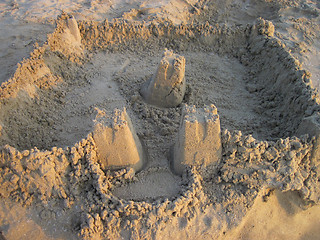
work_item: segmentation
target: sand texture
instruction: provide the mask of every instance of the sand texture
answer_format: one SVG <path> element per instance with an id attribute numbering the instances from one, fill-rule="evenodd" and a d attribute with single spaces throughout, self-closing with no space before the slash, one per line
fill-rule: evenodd
<path id="1" fill-rule="evenodd" d="M 225 0 L 152 1 L 148 0 L 40 1 L 5 0 L 0 3 L 0 116 L 0 240 L 31 239 L 233 239 L 319 239 L 320 209 L 320 52 L 320 3 L 312 0 L 253 0 L 247 1 Z"/>

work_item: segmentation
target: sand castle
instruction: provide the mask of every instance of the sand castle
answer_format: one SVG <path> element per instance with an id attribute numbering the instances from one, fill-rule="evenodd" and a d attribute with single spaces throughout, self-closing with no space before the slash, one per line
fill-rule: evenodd
<path id="1" fill-rule="evenodd" d="M 308 86 L 308 76 L 279 40 L 273 37 L 273 28 L 270 22 L 259 20 L 257 25 L 229 27 L 205 23 L 196 25 L 178 26 L 165 22 L 158 24 L 137 24 L 117 21 L 96 23 L 81 21 L 76 24 L 70 16 L 63 15 L 56 30 L 43 48 L 36 49 L 29 61 L 23 62 L 12 79 L 1 86 L 1 107 L 0 118 L 3 134 L 0 139 L 0 195 L 6 200 L 29 207 L 36 206 L 36 222 L 53 234 L 63 229 L 75 238 L 90 239 L 169 239 L 173 235 L 181 239 L 199 237 L 199 231 L 210 239 L 224 237 L 226 231 L 238 226 L 260 196 L 267 200 L 272 190 L 299 193 L 302 203 L 308 206 L 319 204 L 320 200 L 319 174 L 317 170 L 319 133 L 318 114 L 320 110 L 318 97 L 314 90 Z M 110 113 L 114 109 L 113 100 L 107 94 L 97 97 L 87 93 L 102 86 L 121 92 L 123 106 L 130 107 L 130 118 L 124 107 Z M 36 82 L 36 97 L 32 98 L 21 90 L 26 84 L 25 76 L 36 76 L 37 71 L 45 65 L 49 72 Z M 75 51 L 84 50 L 93 55 L 89 60 L 80 58 L 81 53 L 70 51 L 61 44 L 61 35 L 65 31 L 79 44 L 79 31 L 81 36 L 81 49 L 71 48 Z M 141 83 L 151 75 L 150 62 L 156 66 L 164 48 L 178 43 L 173 50 L 181 53 L 185 57 L 166 51 L 154 76 L 141 89 Z M 147 179 L 153 179 L 149 186 L 157 190 L 160 185 L 163 194 L 155 195 L 144 194 Z M 70 124 L 75 126 L 76 137 L 70 145 L 64 143 L 70 132 Z M 309 133 L 317 137 L 315 142 L 305 136 L 295 137 L 297 131 L 302 134 Z M 124 188 L 134 195 L 116 195 L 119 188 Z M 185 97 L 185 78 L 187 74 L 190 90 Z M 167 186 L 173 183 L 177 185 L 177 191 L 170 192 Z M 190 60 L 191 67 L 185 73 L 185 59 Z M 169 165 L 170 150 L 173 146 L 172 170 Z M 96 118 L 93 113 L 96 107 L 107 110 L 99 110 Z M 13 88 L 18 94 L 10 96 Z M 182 102 L 188 104 L 182 108 Z"/>
<path id="2" fill-rule="evenodd" d="M 176 54 L 169 50 L 165 50 L 164 55 L 158 67 L 157 71 L 152 78 L 143 85 L 140 92 L 143 97 L 148 103 L 161 107 L 175 107 L 179 105 L 182 101 L 185 93 L 186 88 L 185 73 L 185 58 Z"/>

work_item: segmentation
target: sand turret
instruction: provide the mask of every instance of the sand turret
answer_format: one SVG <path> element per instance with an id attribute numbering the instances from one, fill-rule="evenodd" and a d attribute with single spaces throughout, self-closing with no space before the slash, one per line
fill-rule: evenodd
<path id="1" fill-rule="evenodd" d="M 197 108 L 194 106 L 185 105 L 182 111 L 181 121 L 179 131 L 178 138 L 174 148 L 173 165 L 174 171 L 178 174 L 182 173 L 185 165 L 202 165 L 206 166 L 215 163 L 220 159 L 222 150 L 220 131 L 220 121 L 219 116 L 217 113 L 217 108 L 213 105 L 202 108 Z"/>
<path id="2" fill-rule="evenodd" d="M 137 171 L 141 169 L 143 164 L 142 159 L 142 146 L 135 132 L 130 119 L 125 108 L 121 109 L 115 109 L 112 114 L 109 114 L 104 111 L 98 109 L 98 113 L 95 120 L 95 124 L 93 133 L 93 137 L 97 147 L 98 158 L 103 169 L 112 168 L 132 167 Z"/>
<path id="3" fill-rule="evenodd" d="M 156 106 L 163 107 L 175 107 L 179 105 L 183 100 L 186 88 L 185 75 L 185 57 L 173 53 L 173 51 L 165 50 L 164 55 L 158 67 L 157 71 L 153 77 L 143 85 L 140 92 L 143 97 L 145 101 Z"/>
<path id="4" fill-rule="evenodd" d="M 78 56 L 82 54 L 83 50 L 81 42 L 82 38 L 80 32 L 77 21 L 73 15 L 65 13 L 62 13 L 58 18 L 56 31 L 51 35 L 49 37 L 48 42 L 50 47 L 52 51 L 58 51 L 69 57 L 72 56 Z"/>
<path id="5" fill-rule="evenodd" d="M 81 43 L 81 39 L 80 30 L 79 30 L 77 22 L 75 18 L 74 19 L 74 15 L 73 17 L 71 14 L 67 20 L 67 27 L 71 34 L 74 38 L 76 42 L 76 43 L 80 45 Z"/>

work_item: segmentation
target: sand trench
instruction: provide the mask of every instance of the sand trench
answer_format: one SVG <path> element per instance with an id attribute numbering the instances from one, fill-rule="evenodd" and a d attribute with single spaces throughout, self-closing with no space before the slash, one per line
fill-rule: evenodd
<path id="1" fill-rule="evenodd" d="M 50 236 L 68 237 L 88 239 L 108 238 L 112 239 L 166 238 L 172 227 L 180 238 L 197 235 L 192 223 L 197 222 L 204 238 L 222 237 L 225 230 L 237 226 L 258 197 L 269 195 L 269 189 L 299 192 L 306 205 L 319 203 L 319 172 L 313 148 L 318 142 L 305 136 L 295 135 L 310 133 L 300 124 L 303 120 L 320 112 L 318 93 L 310 86 L 310 77 L 280 41 L 273 37 L 273 24 L 260 18 L 255 25 L 229 27 L 206 24 L 176 26 L 168 22 L 146 25 L 120 21 L 98 23 L 78 21 L 80 36 L 75 33 L 67 15 L 61 15 L 57 28 L 44 46 L 35 50 L 30 59 L 23 62 L 12 79 L 1 86 L 1 167 L 2 185 L 0 193 L 4 198 L 30 206 L 31 211 L 44 213 L 32 218 Z M 182 175 L 175 175 L 172 166 L 172 147 L 176 143 L 179 132 L 182 108 L 184 104 L 200 109 L 212 104 L 216 106 L 220 118 L 222 151 L 220 159 L 209 165 L 197 164 L 186 167 Z M 125 108 L 144 151 L 143 167 L 139 167 L 137 172 L 128 164 L 116 169 L 110 169 L 102 164 L 101 153 L 93 131 L 98 108 L 112 117 L 114 108 Z M 142 85 L 155 73 L 165 48 L 172 50 L 186 59 L 185 76 L 187 87 L 182 103 L 175 107 L 161 108 L 146 103 L 139 92 Z M 60 221 L 65 222 L 65 230 L 61 230 Z M 49 226 L 50 220 L 58 225 Z"/>

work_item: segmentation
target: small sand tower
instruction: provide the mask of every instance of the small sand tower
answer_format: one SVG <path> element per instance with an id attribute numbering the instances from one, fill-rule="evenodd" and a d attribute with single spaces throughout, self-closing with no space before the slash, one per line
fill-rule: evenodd
<path id="1" fill-rule="evenodd" d="M 206 166 L 217 162 L 221 157 L 222 150 L 221 139 L 220 121 L 219 116 L 217 113 L 217 109 L 214 105 L 208 106 L 202 109 L 196 109 L 195 106 L 189 106 L 185 105 L 182 111 L 181 121 L 177 141 L 174 148 L 173 165 L 173 169 L 178 174 L 182 174 L 185 165 L 201 165 Z"/>
<path id="2" fill-rule="evenodd" d="M 141 170 L 143 163 L 143 152 L 141 143 L 135 132 L 130 119 L 126 112 L 125 108 L 121 109 L 123 110 L 115 109 L 112 114 L 108 114 L 104 111 L 97 109 L 98 113 L 96 117 L 94 126 L 93 137 L 97 147 L 98 158 L 103 169 L 111 168 L 112 169 L 127 167 L 133 167 L 136 171 Z"/>
<path id="3" fill-rule="evenodd" d="M 156 74 L 148 81 L 141 88 L 140 92 L 145 101 L 153 105 L 161 107 L 175 107 L 179 105 L 182 101 L 184 97 L 186 88 L 185 75 L 185 58 L 176 54 L 169 50 L 165 50 L 164 55 L 158 67 Z"/>
<path id="4" fill-rule="evenodd" d="M 81 45 L 81 39 L 80 30 L 79 30 L 77 22 L 75 18 L 73 17 L 75 16 L 70 15 L 68 19 L 67 20 L 67 27 L 71 34 L 74 38 L 75 42 L 80 45 Z"/>
<path id="5" fill-rule="evenodd" d="M 83 49 L 81 43 L 81 36 L 79 28 L 76 19 L 71 15 L 64 13 L 62 13 L 58 18 L 56 31 L 52 34 L 52 37 L 48 39 L 49 43 L 50 46 L 52 51 L 58 51 L 62 53 L 67 56 L 74 55 L 78 56 L 82 54 L 83 53 Z"/>

